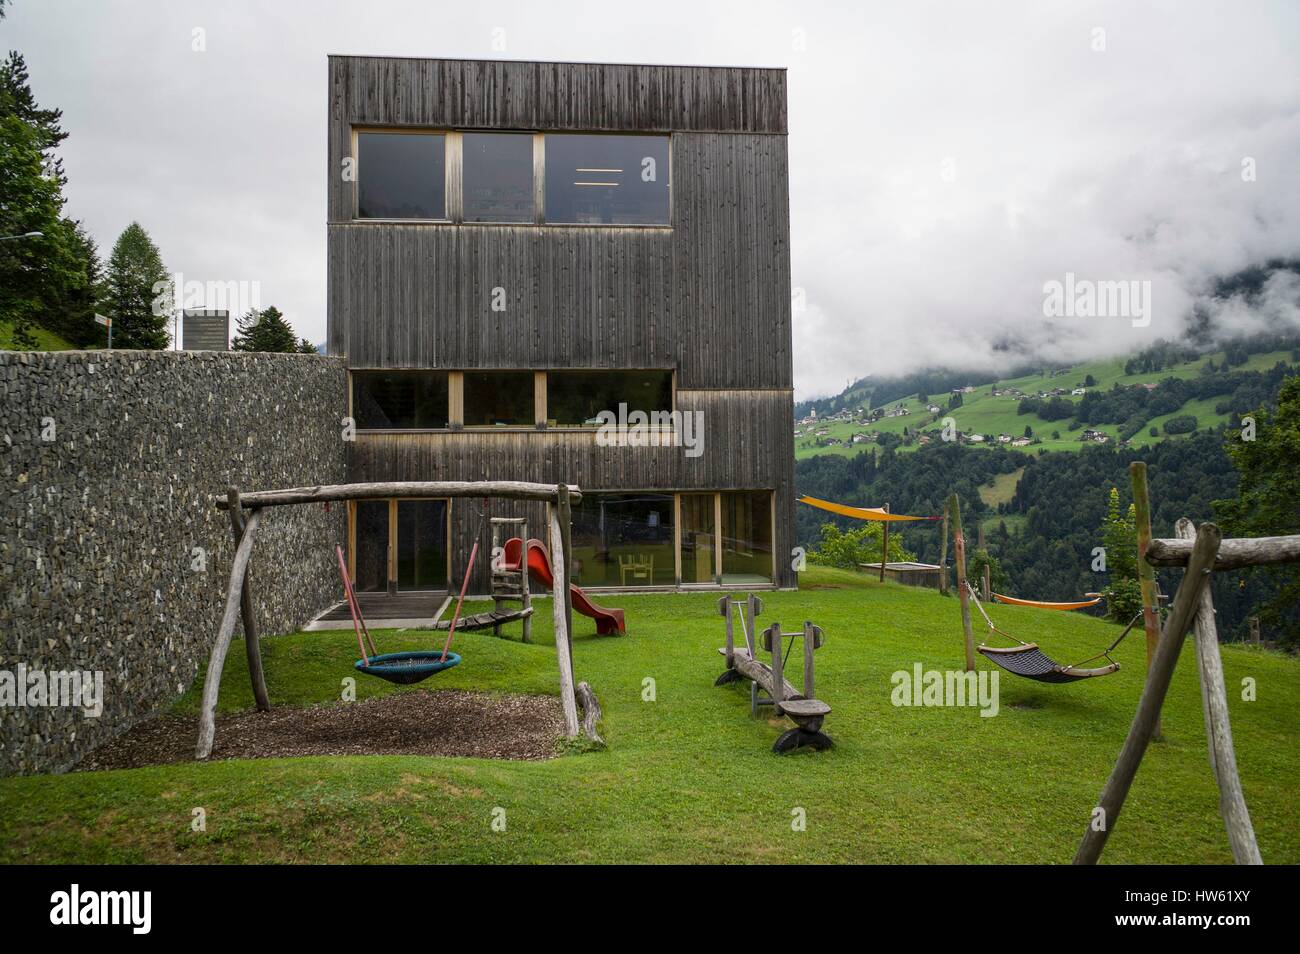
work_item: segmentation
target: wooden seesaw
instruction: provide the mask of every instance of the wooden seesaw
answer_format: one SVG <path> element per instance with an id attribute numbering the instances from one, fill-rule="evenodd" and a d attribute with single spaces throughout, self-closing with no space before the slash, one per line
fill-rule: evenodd
<path id="1" fill-rule="evenodd" d="M 718 602 L 718 611 L 726 620 L 726 645 L 717 651 L 725 657 L 727 669 L 715 680 L 715 686 L 728 685 L 747 677 L 751 682 L 751 714 L 757 716 L 762 706 L 772 706 L 777 714 L 789 717 L 796 725 L 778 737 L 773 746 L 774 753 L 783 753 L 809 745 L 819 751 L 832 747 L 833 741 L 820 730 L 824 719 L 831 711 L 830 706 L 814 697 L 814 651 L 824 643 L 822 629 L 806 621 L 802 632 L 782 633 L 779 623 L 774 623 L 760 634 L 758 640 L 763 651 L 772 653 L 771 666 L 756 658 L 755 619 L 762 611 L 762 600 L 751 593 L 743 603 L 725 595 Z M 804 669 L 804 690 L 802 694 L 783 677 L 784 658 L 790 651 L 782 652 L 782 639 L 788 640 L 791 648 L 796 637 L 803 637 Z M 734 644 L 733 607 L 738 610 L 745 643 L 742 647 Z"/>

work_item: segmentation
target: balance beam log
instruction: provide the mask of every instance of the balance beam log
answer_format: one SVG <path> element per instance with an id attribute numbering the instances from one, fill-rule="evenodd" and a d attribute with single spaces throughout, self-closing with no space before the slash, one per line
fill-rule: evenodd
<path id="1" fill-rule="evenodd" d="M 1215 571 L 1227 570 L 1259 565 L 1300 562 L 1300 535 L 1248 538 L 1231 538 L 1223 540 L 1213 567 Z M 1185 539 L 1152 539 L 1147 554 L 1147 562 L 1154 566 L 1186 566 L 1193 551 L 1196 541 Z"/>

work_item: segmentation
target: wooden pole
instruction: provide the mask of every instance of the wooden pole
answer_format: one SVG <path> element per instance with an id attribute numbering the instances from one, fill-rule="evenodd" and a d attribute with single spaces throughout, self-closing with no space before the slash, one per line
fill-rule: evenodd
<path id="1" fill-rule="evenodd" d="M 265 681 L 252 594 L 250 565 L 245 571 L 241 589 L 241 617 L 243 625 L 248 670 L 257 709 L 261 711 L 270 711 L 271 707 Z M 234 542 L 237 549 L 244 532 L 245 520 L 238 489 L 232 486 L 228 488 L 227 498 Z"/>
<path id="2" fill-rule="evenodd" d="M 572 514 L 569 489 L 568 484 L 559 484 L 557 488 L 557 508 L 564 552 L 569 561 L 566 565 L 567 576 L 572 578 L 571 561 L 572 547 L 571 542 Z M 574 670 L 572 648 L 573 620 L 571 587 L 566 583 L 562 591 L 567 633 L 570 638 L 568 643 L 569 663 L 571 674 Z"/>
<path id="3" fill-rule="evenodd" d="M 961 615 L 965 644 L 966 671 L 975 671 L 975 666 L 973 632 L 971 623 L 970 600 L 966 572 L 965 542 L 962 527 L 959 497 L 954 492 L 949 499 L 949 510 L 952 520 L 957 589 L 959 595 Z"/>
<path id="4" fill-rule="evenodd" d="M 243 534 L 233 559 L 226 605 L 218 633 L 212 648 L 206 673 L 202 698 L 198 738 L 196 746 L 196 759 L 206 759 L 211 753 L 215 735 L 215 712 L 223 667 L 240 607 L 242 586 L 260 521 L 261 510 L 253 509 L 246 521 Z"/>
<path id="5" fill-rule="evenodd" d="M 1238 538 L 1224 540 L 1214 567 L 1216 571 L 1271 564 L 1300 562 L 1300 535 L 1270 537 Z M 1177 566 L 1186 565 L 1193 543 L 1185 539 L 1152 539 L 1146 561 L 1155 566 Z"/>
<path id="6" fill-rule="evenodd" d="M 879 580 L 883 583 L 886 577 L 886 566 L 888 558 L 889 540 L 889 530 L 890 526 L 889 521 L 884 521 L 883 524 L 882 554 Z M 885 513 L 889 513 L 889 504 L 887 503 L 882 506 Z"/>
<path id="7" fill-rule="evenodd" d="M 726 667 L 729 671 L 734 668 L 734 626 L 733 622 L 731 597 L 725 595 L 719 598 L 717 605 L 719 613 L 725 618 L 725 653 Z"/>
<path id="8" fill-rule="evenodd" d="M 814 662 L 814 652 L 817 647 L 817 636 L 816 627 L 809 621 L 805 621 L 803 632 L 804 675 L 803 680 L 804 696 L 809 699 L 815 699 Z"/>
<path id="9" fill-rule="evenodd" d="M 1162 631 L 1161 638 L 1130 729 L 1113 769 L 1102 791 L 1098 804 L 1101 814 L 1095 825 L 1091 819 L 1074 859 L 1074 864 L 1096 864 L 1107 840 L 1117 821 L 1123 804 L 1147 747 L 1152 739 L 1158 720 L 1187 631 L 1200 604 L 1201 591 L 1207 584 L 1221 539 L 1219 528 L 1214 523 L 1205 523 L 1199 529 L 1186 573 L 1176 592 Z"/>
<path id="10" fill-rule="evenodd" d="M 527 557 L 528 525 L 526 518 L 520 525 L 521 536 L 520 561 L 520 574 L 521 608 L 526 614 L 522 622 L 521 640 L 525 643 L 531 643 L 531 612 L 532 606 L 530 586 L 530 576 Z"/>
<path id="11" fill-rule="evenodd" d="M 1146 639 L 1147 672 L 1150 672 L 1160 637 L 1159 608 L 1155 571 L 1147 559 L 1152 539 L 1147 471 L 1145 463 L 1141 461 L 1134 461 L 1129 464 L 1137 533 L 1138 573 L 1142 604 L 1143 622 Z M 1158 714 L 1153 734 L 1158 738 L 1161 732 Z"/>
<path id="12" fill-rule="evenodd" d="M 1204 715 L 1207 733 L 1209 760 L 1220 790 L 1220 808 L 1236 864 L 1263 864 L 1246 803 L 1237 768 L 1227 702 L 1226 687 L 1210 585 L 1202 587 L 1195 623 L 1195 644 L 1201 684 Z M 1185 518 L 1178 520 L 1175 531 L 1179 538 L 1194 539 L 1195 529 L 1191 521 Z"/>
<path id="13" fill-rule="evenodd" d="M 492 497 L 549 502 L 556 500 L 556 485 L 514 481 L 395 481 L 312 486 L 243 493 L 242 504 L 247 508 L 258 509 L 264 507 L 344 500 L 440 497 L 459 498 L 477 498 Z M 581 500 L 581 490 L 576 486 L 569 486 L 572 501 Z M 218 508 L 225 509 L 228 502 L 219 496 L 215 502 Z"/>
<path id="14" fill-rule="evenodd" d="M 946 595 L 948 591 L 948 577 L 946 563 L 947 558 L 950 504 L 945 500 L 943 515 L 939 564 L 939 580 L 938 587 L 940 593 Z"/>
<path id="15" fill-rule="evenodd" d="M 579 731 L 570 643 L 571 631 L 566 615 L 566 600 L 562 594 L 569 592 L 568 553 L 564 546 L 558 508 L 551 513 L 549 530 L 553 576 L 552 606 L 557 658 L 560 676 L 561 699 L 567 738 L 576 738 Z"/>
<path id="16" fill-rule="evenodd" d="M 983 566 L 982 571 L 982 598 L 987 605 L 991 600 L 991 571 L 989 563 L 986 561 Z M 987 559 L 987 551 L 985 541 L 985 529 L 983 520 L 981 517 L 978 527 L 978 548 L 985 553 Z"/>

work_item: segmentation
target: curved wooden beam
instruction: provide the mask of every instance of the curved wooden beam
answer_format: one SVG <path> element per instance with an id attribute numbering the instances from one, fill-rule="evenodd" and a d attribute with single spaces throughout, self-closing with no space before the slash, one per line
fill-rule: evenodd
<path id="1" fill-rule="evenodd" d="M 232 637 L 235 623 L 240 611 L 243 584 L 260 520 L 260 510 L 254 508 L 246 520 L 243 535 L 235 553 L 231 569 L 229 589 L 224 613 L 217 637 L 212 648 L 205 678 L 195 759 L 204 760 L 211 754 L 215 735 L 215 711 L 223 667 Z"/>
<path id="2" fill-rule="evenodd" d="M 493 497 L 558 503 L 558 485 L 516 481 L 479 481 L 457 482 L 433 481 L 397 481 L 311 486 L 247 493 L 242 496 L 243 506 L 252 508 L 347 500 L 434 497 L 469 498 Z M 581 501 L 581 490 L 575 485 L 569 485 L 570 500 Z M 218 498 L 215 503 L 218 508 L 227 509 L 228 501 Z"/>

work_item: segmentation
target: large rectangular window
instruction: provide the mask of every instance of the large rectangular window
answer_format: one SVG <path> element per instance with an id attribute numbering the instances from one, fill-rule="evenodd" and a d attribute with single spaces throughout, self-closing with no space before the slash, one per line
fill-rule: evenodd
<path id="1" fill-rule="evenodd" d="M 547 373 L 547 422 L 549 426 L 594 426 L 600 423 L 596 416 L 608 410 L 618 418 L 621 404 L 626 405 L 629 413 L 638 410 L 647 413 L 672 410 L 672 371 L 552 371 Z"/>
<path id="2" fill-rule="evenodd" d="M 767 491 L 721 493 L 722 528 L 722 584 L 769 583 L 773 577 L 772 521 L 772 494 Z"/>
<path id="3" fill-rule="evenodd" d="M 468 222 L 491 223 L 533 223 L 535 217 L 533 135 L 528 133 L 464 133 L 463 138 L 463 221 Z"/>
<path id="4" fill-rule="evenodd" d="M 545 193 L 544 218 L 547 223 L 623 225 L 668 225 L 670 212 L 669 138 L 665 136 L 546 134 L 545 139 Z"/>
<path id="5" fill-rule="evenodd" d="M 352 373 L 353 391 L 353 417 L 359 429 L 441 429 L 448 427 L 448 376 L 446 372 L 428 371 L 356 371 Z"/>
<path id="6" fill-rule="evenodd" d="M 675 580 L 674 535 L 673 531 L 674 499 L 672 494 L 652 493 L 619 494 L 584 492 L 581 502 L 573 508 L 571 537 L 574 557 L 575 582 L 583 586 L 639 587 L 673 585 Z"/>
<path id="7" fill-rule="evenodd" d="M 400 219 L 446 219 L 445 190 L 445 135 L 420 133 L 362 132 L 357 135 L 357 214 L 359 218 Z"/>
<path id="8" fill-rule="evenodd" d="M 532 371 L 509 371 L 475 372 L 466 371 L 463 376 L 464 425 L 469 426 L 530 426 L 536 424 L 535 407 L 535 377 Z"/>

